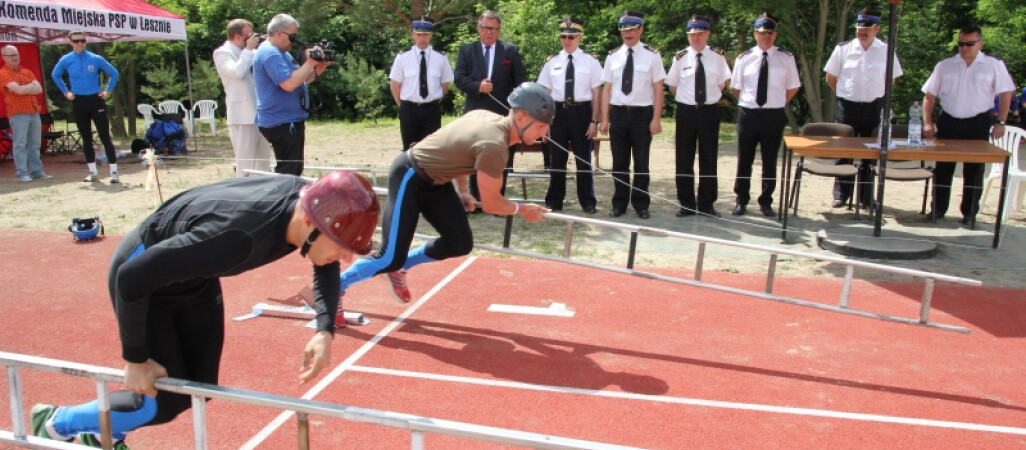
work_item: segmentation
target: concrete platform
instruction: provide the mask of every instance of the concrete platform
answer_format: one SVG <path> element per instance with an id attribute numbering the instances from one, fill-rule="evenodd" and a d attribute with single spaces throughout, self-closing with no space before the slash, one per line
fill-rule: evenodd
<path id="1" fill-rule="evenodd" d="M 816 244 L 825 250 L 852 257 L 869 259 L 904 260 L 916 260 L 933 258 L 938 254 L 939 246 L 937 242 L 924 240 L 878 237 L 873 237 L 873 228 L 861 226 L 847 226 L 820 230 L 816 236 Z"/>

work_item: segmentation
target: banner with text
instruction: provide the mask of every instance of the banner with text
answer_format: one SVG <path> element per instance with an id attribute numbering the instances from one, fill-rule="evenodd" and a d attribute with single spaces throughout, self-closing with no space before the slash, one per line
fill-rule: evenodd
<path id="1" fill-rule="evenodd" d="M 95 8 L 65 5 L 55 2 L 36 1 L 0 0 L 0 41 L 12 42 L 29 41 L 48 43 L 63 43 L 68 31 L 84 31 L 102 40 L 113 41 L 174 40 L 186 40 L 185 19 L 146 3 L 129 0 L 123 2 L 124 10 L 96 9 L 119 2 L 90 2 Z"/>

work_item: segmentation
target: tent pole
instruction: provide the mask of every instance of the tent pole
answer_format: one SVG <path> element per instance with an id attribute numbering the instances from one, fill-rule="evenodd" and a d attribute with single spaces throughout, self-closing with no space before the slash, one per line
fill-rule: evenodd
<path id="1" fill-rule="evenodd" d="M 193 126 L 191 127 L 193 136 L 193 142 L 194 146 L 192 150 L 197 152 L 198 148 L 198 139 L 195 127 L 195 122 L 192 118 L 192 108 L 195 104 L 193 97 L 193 86 L 192 82 L 188 46 L 188 41 L 186 38 L 184 49 L 186 65 L 187 78 L 187 82 L 189 98 L 190 110 L 189 109 L 190 120 Z"/>

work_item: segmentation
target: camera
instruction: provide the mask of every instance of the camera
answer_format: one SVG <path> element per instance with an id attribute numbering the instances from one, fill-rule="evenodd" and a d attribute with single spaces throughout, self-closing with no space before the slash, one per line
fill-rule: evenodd
<path id="1" fill-rule="evenodd" d="M 313 45 L 310 47 L 319 46 L 321 49 L 312 49 L 309 53 L 309 57 L 314 60 L 320 62 L 332 62 L 336 61 L 337 52 L 333 48 L 334 44 L 326 39 L 322 39 L 319 43 Z"/>

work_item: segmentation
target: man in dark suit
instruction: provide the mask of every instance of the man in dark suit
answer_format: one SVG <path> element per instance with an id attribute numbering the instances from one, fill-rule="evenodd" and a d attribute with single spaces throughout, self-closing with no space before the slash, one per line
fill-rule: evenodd
<path id="1" fill-rule="evenodd" d="M 516 45 L 498 39 L 501 33 L 501 18 L 498 12 L 489 10 L 484 12 L 479 18 L 477 25 L 479 41 L 461 46 L 459 50 L 454 77 L 455 84 L 466 96 L 465 112 L 481 109 L 489 110 L 501 115 L 507 115 L 509 110 L 506 99 L 515 87 L 528 80 L 527 73 Z M 502 186 L 504 191 L 508 169 L 512 167 L 514 151 L 510 150 L 507 168 L 503 175 Z M 475 198 L 480 199 L 474 174 L 470 181 L 471 191 Z"/>

